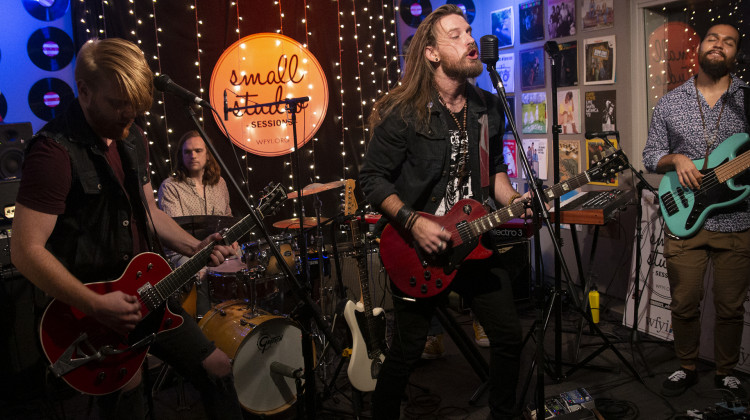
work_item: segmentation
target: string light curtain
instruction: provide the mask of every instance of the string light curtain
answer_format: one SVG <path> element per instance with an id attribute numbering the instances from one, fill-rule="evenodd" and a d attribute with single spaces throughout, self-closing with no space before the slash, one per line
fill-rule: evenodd
<path id="1" fill-rule="evenodd" d="M 304 44 L 319 61 L 326 76 L 330 94 L 327 114 L 312 141 L 300 148 L 300 183 L 325 182 L 357 177 L 369 135 L 365 124 L 374 100 L 397 82 L 398 68 L 394 7 L 390 1 L 372 0 L 244 0 L 225 2 L 206 0 L 130 0 L 126 2 L 73 0 L 77 45 L 93 37 L 122 37 L 138 43 L 154 71 L 169 75 L 174 82 L 205 97 L 213 68 L 222 52 L 241 37 L 262 32 L 280 33 Z M 206 131 L 238 182 L 247 181 L 245 195 L 257 193 L 270 182 L 279 182 L 287 188 L 293 187 L 292 166 L 294 156 L 262 157 L 247 153 L 235 147 L 226 139 L 213 119 L 205 110 L 199 115 Z M 174 149 L 181 135 L 193 127 L 179 99 L 157 93 L 155 104 L 144 123 L 151 141 L 152 180 L 155 187 L 175 170 Z M 324 195 L 323 215 L 327 217 L 339 213 L 339 196 Z M 294 206 L 286 205 L 277 218 L 293 217 Z M 231 190 L 233 207 L 240 202 Z M 221 115 L 224 104 L 214 104 Z"/>

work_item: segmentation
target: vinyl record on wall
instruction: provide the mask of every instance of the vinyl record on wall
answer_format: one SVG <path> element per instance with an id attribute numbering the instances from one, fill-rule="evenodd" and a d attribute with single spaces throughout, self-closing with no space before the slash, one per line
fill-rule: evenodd
<path id="1" fill-rule="evenodd" d="M 8 105 L 5 97 L 1 92 L 0 95 L 0 123 L 4 122 L 8 109 Z"/>
<path id="2" fill-rule="evenodd" d="M 473 0 L 448 0 L 445 4 L 453 4 L 458 6 L 462 11 L 465 15 L 469 24 L 471 24 L 475 18 L 476 12 L 475 6 Z"/>
<path id="3" fill-rule="evenodd" d="M 31 16 L 43 21 L 52 21 L 60 18 L 65 15 L 69 5 L 69 0 L 23 0 L 24 7 Z"/>
<path id="4" fill-rule="evenodd" d="M 74 93 L 70 86 L 62 80 L 55 78 L 45 78 L 36 82 L 31 88 L 28 95 L 29 106 L 32 111 L 38 118 L 49 121 L 57 115 L 59 115 L 74 98 Z"/>
<path id="5" fill-rule="evenodd" d="M 49 71 L 56 71 L 65 67 L 72 61 L 74 53 L 74 45 L 72 40 L 67 33 L 60 29 L 53 27 L 45 27 L 35 30 L 29 38 L 27 45 L 27 51 L 31 61 L 41 69 Z"/>
<path id="6" fill-rule="evenodd" d="M 411 27 L 417 28 L 424 18 L 432 12 L 432 6 L 430 0 L 400 0 L 400 14 L 404 22 Z"/>

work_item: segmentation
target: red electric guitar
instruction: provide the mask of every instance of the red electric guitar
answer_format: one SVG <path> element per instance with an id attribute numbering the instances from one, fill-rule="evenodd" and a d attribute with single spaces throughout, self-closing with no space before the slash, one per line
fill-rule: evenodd
<path id="1" fill-rule="evenodd" d="M 456 271 L 464 260 L 475 260 L 489 258 L 493 253 L 479 243 L 482 234 L 524 213 L 526 205 L 520 200 L 509 206 L 488 214 L 482 204 L 474 200 L 465 199 L 458 201 L 443 217 L 420 212 L 420 216 L 430 219 L 443 226 L 452 236 L 445 250 L 438 254 L 429 254 L 419 248 L 410 233 L 394 228 L 392 224 L 387 225 L 381 236 L 380 253 L 383 265 L 394 284 L 402 291 L 410 296 L 417 298 L 431 297 L 445 290 L 456 275 Z M 618 150 L 599 161 L 590 169 L 543 191 L 545 201 L 549 201 L 592 181 L 608 179 L 614 174 L 627 168 L 627 160 L 624 154 Z"/>
<path id="2" fill-rule="evenodd" d="M 107 394 L 118 390 L 128 383 L 139 369 L 151 344 L 159 333 L 178 327 L 183 323 L 182 317 L 173 313 L 167 308 L 166 299 L 184 286 L 194 281 L 194 276 L 208 261 L 215 244 L 210 244 L 198 252 L 184 264 L 172 271 L 169 265 L 160 255 L 148 252 L 137 255 L 129 264 L 121 277 L 112 281 L 85 284 L 100 295 L 119 290 L 127 294 L 138 296 L 143 318 L 132 332 L 125 336 L 106 327 L 95 319 L 58 300 L 53 300 L 46 309 L 42 317 L 40 327 L 40 339 L 45 355 L 51 364 L 50 370 L 80 392 L 93 395 Z M 261 199 L 261 204 L 256 211 L 259 217 L 272 213 L 287 197 L 281 185 L 277 185 Z M 222 233 L 225 243 L 233 243 L 255 226 L 253 215 L 248 215 Z"/>

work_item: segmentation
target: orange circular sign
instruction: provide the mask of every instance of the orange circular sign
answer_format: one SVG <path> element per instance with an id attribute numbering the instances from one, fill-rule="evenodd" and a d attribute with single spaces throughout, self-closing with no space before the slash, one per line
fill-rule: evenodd
<path id="1" fill-rule="evenodd" d="M 212 104 L 221 104 L 216 122 L 222 125 L 218 118 L 223 118 L 230 138 L 234 144 L 251 153 L 263 156 L 277 156 L 290 153 L 294 148 L 294 142 L 291 113 L 287 112 L 284 103 L 245 109 L 237 109 L 250 105 L 270 104 L 287 99 L 308 97 L 309 101 L 293 104 L 297 111 L 296 118 L 297 140 L 299 148 L 310 140 L 322 123 L 326 113 L 328 102 L 328 87 L 322 68 L 316 58 L 298 42 L 283 35 L 272 33 L 259 33 L 242 38 L 224 51 L 214 68 L 211 78 L 209 96 Z"/>
<path id="2" fill-rule="evenodd" d="M 661 25 L 650 34 L 648 42 L 649 66 L 649 82 L 653 89 L 661 90 L 666 86 L 665 93 L 681 85 L 697 73 L 697 66 L 698 62 L 697 51 L 700 39 L 694 28 L 685 23 L 675 21 Z"/>

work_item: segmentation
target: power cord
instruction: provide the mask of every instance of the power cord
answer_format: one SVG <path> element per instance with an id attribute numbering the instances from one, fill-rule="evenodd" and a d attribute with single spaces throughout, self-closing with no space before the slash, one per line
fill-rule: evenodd
<path id="1" fill-rule="evenodd" d="M 639 416 L 639 411 L 636 405 L 632 402 L 624 400 L 616 400 L 608 398 L 595 398 L 595 407 L 604 418 L 608 420 L 622 420 L 637 419 Z"/>

